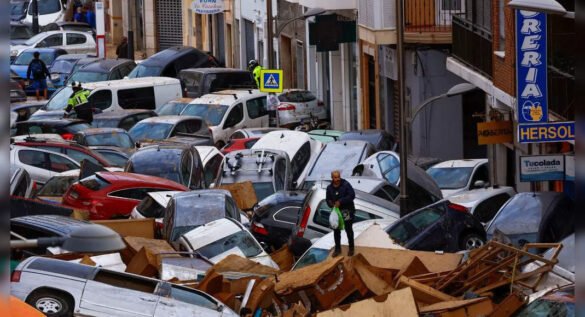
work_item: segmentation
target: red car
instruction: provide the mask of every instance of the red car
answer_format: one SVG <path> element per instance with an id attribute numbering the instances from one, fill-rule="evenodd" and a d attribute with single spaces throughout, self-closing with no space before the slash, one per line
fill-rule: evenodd
<path id="1" fill-rule="evenodd" d="M 14 142 L 14 145 L 38 148 L 66 155 L 75 161 L 79 163 L 84 159 L 91 161 L 92 163 L 100 165 L 104 167 L 110 167 L 111 163 L 105 158 L 99 154 L 84 146 L 72 142 L 64 141 L 40 139 L 33 136 L 22 141 Z"/>
<path id="2" fill-rule="evenodd" d="M 239 150 L 250 149 L 259 139 L 259 137 L 255 137 L 253 138 L 231 139 L 221 150 L 222 154 L 226 154 L 233 151 Z"/>
<path id="3" fill-rule="evenodd" d="M 188 191 L 187 187 L 169 180 L 157 177 L 131 173 L 121 172 L 97 172 L 96 174 L 81 180 L 71 185 L 63 197 L 63 204 L 75 208 L 88 210 L 90 220 L 101 220 L 124 217 L 128 217 L 135 206 L 152 191 Z"/>

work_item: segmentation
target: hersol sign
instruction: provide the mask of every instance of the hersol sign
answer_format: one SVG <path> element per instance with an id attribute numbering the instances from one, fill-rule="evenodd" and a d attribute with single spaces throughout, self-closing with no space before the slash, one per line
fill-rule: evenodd
<path id="1" fill-rule="evenodd" d="M 213 14 L 222 13 L 224 10 L 224 0 L 194 0 L 191 5 L 191 10 L 198 14 Z"/>
<path id="2" fill-rule="evenodd" d="M 548 122 L 547 87 L 547 25 L 546 14 L 521 10 L 516 10 L 516 67 L 517 89 L 516 93 L 517 101 L 517 105 L 518 123 L 522 124 L 527 123 L 543 123 Z"/>
<path id="3" fill-rule="evenodd" d="M 563 180 L 565 177 L 565 164 L 563 155 L 549 155 L 545 156 L 520 156 L 520 181 L 523 182 L 543 181 L 558 180 Z"/>

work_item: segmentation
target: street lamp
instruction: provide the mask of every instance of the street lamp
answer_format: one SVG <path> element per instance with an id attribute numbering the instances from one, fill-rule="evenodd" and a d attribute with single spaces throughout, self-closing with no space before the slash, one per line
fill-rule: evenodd
<path id="1" fill-rule="evenodd" d="M 568 18 L 574 18 L 574 12 L 567 11 L 561 4 L 554 0 L 513 0 L 508 3 L 509 7 L 519 10 L 523 10 L 558 15 Z"/>
<path id="2" fill-rule="evenodd" d="M 272 28 L 269 29 L 268 39 L 268 52 L 269 56 L 268 60 L 269 68 L 274 68 L 273 51 L 272 43 L 274 38 L 279 38 L 281 33 L 287 25 L 297 20 L 304 20 L 311 17 L 325 13 L 327 10 L 318 7 L 316 8 L 310 8 L 302 15 L 291 19 L 283 23 L 279 28 L 275 34 L 271 34 Z"/>
<path id="3" fill-rule="evenodd" d="M 70 235 L 66 237 L 55 237 L 24 240 L 10 240 L 10 248 L 15 249 L 59 246 L 66 250 L 73 252 L 90 253 L 105 253 L 118 251 L 124 249 L 126 246 L 119 234 L 106 226 L 95 224 L 90 224 L 80 227 L 72 231 Z"/>

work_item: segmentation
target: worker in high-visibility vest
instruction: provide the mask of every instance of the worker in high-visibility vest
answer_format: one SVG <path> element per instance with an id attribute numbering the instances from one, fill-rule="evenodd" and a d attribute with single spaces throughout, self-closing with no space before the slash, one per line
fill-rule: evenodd
<path id="1" fill-rule="evenodd" d="M 73 94 L 71 96 L 68 101 L 68 105 L 65 109 L 66 115 L 69 116 L 72 110 L 77 114 L 77 118 L 84 120 L 90 124 L 93 120 L 93 112 L 88 99 L 91 92 L 82 88 L 81 83 L 76 84 L 72 83 Z"/>
<path id="2" fill-rule="evenodd" d="M 262 69 L 263 71 L 263 67 L 255 60 L 253 59 L 249 61 L 248 65 L 248 69 L 251 73 L 252 72 L 254 78 L 256 82 L 258 87 L 260 87 L 260 74 Z"/>

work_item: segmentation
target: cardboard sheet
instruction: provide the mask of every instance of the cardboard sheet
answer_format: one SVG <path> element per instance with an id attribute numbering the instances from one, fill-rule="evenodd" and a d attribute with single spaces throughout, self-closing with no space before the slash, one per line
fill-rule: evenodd
<path id="1" fill-rule="evenodd" d="M 409 287 L 403 289 L 394 291 L 389 294 L 379 296 L 365 300 L 360 301 L 322 312 L 316 314 L 317 317 L 348 317 L 357 316 L 380 317 L 415 317 L 419 316 L 412 292 Z"/>

